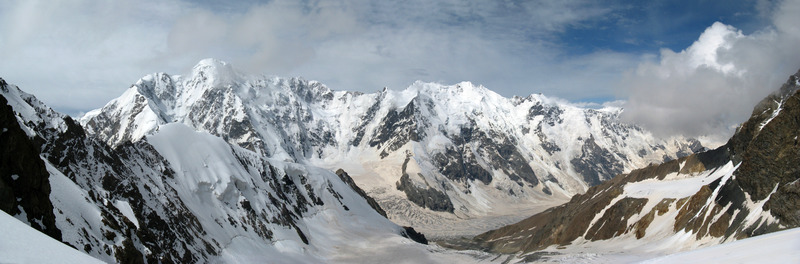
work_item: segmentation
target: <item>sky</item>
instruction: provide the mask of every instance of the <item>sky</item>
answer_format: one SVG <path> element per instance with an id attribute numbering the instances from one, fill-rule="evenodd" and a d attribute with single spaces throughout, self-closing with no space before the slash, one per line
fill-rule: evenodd
<path id="1" fill-rule="evenodd" d="M 57 110 L 74 116 L 103 105 L 148 73 L 186 74 L 201 59 L 212 57 L 231 63 L 237 70 L 249 74 L 303 78 L 320 81 L 332 89 L 374 92 L 386 87 L 400 91 L 417 80 L 447 84 L 470 80 L 508 97 L 539 93 L 576 102 L 599 104 L 613 102 L 626 108 L 623 118 L 664 136 L 675 135 L 728 137 L 735 125 L 747 119 L 753 106 L 800 68 L 800 8 L 800 0 L 663 1 L 583 0 L 542 1 L 485 0 L 467 1 L 440 1 L 420 0 L 396 1 L 336 0 L 270 1 L 100 0 L 28 1 L 0 0 L 0 77 L 33 94 Z"/>

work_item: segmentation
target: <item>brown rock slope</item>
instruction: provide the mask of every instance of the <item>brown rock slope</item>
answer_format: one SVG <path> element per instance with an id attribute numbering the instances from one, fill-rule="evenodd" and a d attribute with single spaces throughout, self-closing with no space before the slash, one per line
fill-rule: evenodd
<path id="1" fill-rule="evenodd" d="M 797 91 L 800 85 L 798 71 L 776 92 L 764 99 L 756 106 L 750 119 L 741 125 L 728 143 L 717 149 L 622 174 L 600 185 L 592 187 L 584 194 L 574 196 L 568 203 L 551 209 L 514 224 L 476 236 L 474 240 L 484 248 L 501 253 L 532 252 L 553 245 L 567 245 L 579 240 L 595 241 L 625 236 L 635 239 L 662 239 L 681 231 L 694 234 L 696 238 L 715 243 L 758 235 L 783 229 L 800 226 L 800 146 L 800 95 Z M 624 188 L 632 183 L 676 180 L 726 174 L 733 177 L 717 177 L 702 183 L 697 192 L 690 196 L 664 198 L 647 206 L 650 197 L 629 197 Z M 667 224 L 651 226 L 654 221 Z"/>

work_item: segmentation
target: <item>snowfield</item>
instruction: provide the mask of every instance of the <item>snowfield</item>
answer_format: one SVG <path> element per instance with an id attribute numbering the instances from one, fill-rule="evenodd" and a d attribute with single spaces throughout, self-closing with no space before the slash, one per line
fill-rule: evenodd
<path id="1" fill-rule="evenodd" d="M 800 227 L 787 230 L 781 231 L 723 244 L 686 252 L 683 252 L 644 261 L 642 263 L 652 264 L 661 263 L 772 263 L 800 263 Z"/>
<path id="2" fill-rule="evenodd" d="M 0 210 L 0 234 L 2 234 L 2 238 L 0 238 L 0 263 L 58 263 L 69 264 L 73 263 L 78 264 L 105 263 L 86 254 L 55 240 L 23 223 L 4 212 Z"/>
<path id="3" fill-rule="evenodd" d="M 650 264 L 673 263 L 758 263 L 762 264 L 773 263 L 800 263 L 800 228 L 786 230 L 703 248 L 669 254 L 664 253 L 664 244 L 658 243 L 636 243 L 635 241 L 615 239 L 603 241 L 598 241 L 564 247 L 553 247 L 521 256 L 509 256 L 509 263 L 572 263 L 576 264 L 613 263 L 637 263 Z"/>

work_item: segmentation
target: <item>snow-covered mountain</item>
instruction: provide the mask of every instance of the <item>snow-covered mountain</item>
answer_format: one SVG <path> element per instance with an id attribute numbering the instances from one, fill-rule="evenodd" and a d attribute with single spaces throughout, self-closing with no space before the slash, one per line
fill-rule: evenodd
<path id="1" fill-rule="evenodd" d="M 385 209 L 391 219 L 402 224 L 425 227 L 438 225 L 442 220 L 479 217 L 505 210 L 516 211 L 506 205 L 517 205 L 521 208 L 545 201 L 561 201 L 621 173 L 656 162 L 661 162 L 690 154 L 702 148 L 697 140 L 681 138 L 662 140 L 635 126 L 622 123 L 617 119 L 622 109 L 610 106 L 599 109 L 584 108 L 540 95 L 505 98 L 483 87 L 466 82 L 453 85 L 417 82 L 402 91 L 384 90 L 370 94 L 332 90 L 317 82 L 300 79 L 241 75 L 225 62 L 207 58 L 195 66 L 190 74 L 183 76 L 158 73 L 143 77 L 120 96 L 102 108 L 87 113 L 80 121 L 87 133 L 115 147 L 144 139 L 160 130 L 165 124 L 176 123 L 223 138 L 228 142 L 270 159 L 318 166 L 333 171 L 343 169 Z"/>
<path id="2" fill-rule="evenodd" d="M 574 196 L 570 202 L 533 216 L 518 223 L 476 236 L 474 243 L 496 252 L 527 254 L 539 250 L 554 251 L 584 248 L 613 248 L 619 252 L 672 252 L 712 245 L 800 226 L 800 145 L 797 140 L 800 133 L 800 75 L 798 71 L 780 89 L 760 102 L 755 108 L 750 119 L 741 125 L 729 141 L 720 148 L 630 172 L 593 187 L 584 194 Z"/>
<path id="3" fill-rule="evenodd" d="M 385 248 L 395 248 L 405 253 L 436 258 L 429 247 L 412 241 L 402 236 L 423 239 L 411 229 L 398 226 L 380 214 L 377 206 L 369 201 L 345 173 L 335 174 L 327 170 L 307 165 L 266 158 L 259 153 L 230 144 L 220 138 L 177 123 L 163 125 L 137 142 L 123 142 L 114 148 L 85 134 L 84 129 L 68 116 L 55 112 L 37 99 L 0 79 L 0 143 L 3 147 L 0 153 L 0 209 L 22 222 L 62 242 L 105 262 L 136 263 L 195 263 L 200 262 L 251 263 L 256 262 L 289 263 L 347 262 L 370 258 L 358 256 L 366 253 L 372 257 L 388 257 Z M 438 253 L 447 257 L 465 257 L 455 253 Z"/>

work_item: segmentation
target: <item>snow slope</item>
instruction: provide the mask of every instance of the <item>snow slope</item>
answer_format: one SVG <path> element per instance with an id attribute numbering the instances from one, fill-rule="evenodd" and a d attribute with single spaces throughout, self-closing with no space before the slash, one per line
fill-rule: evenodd
<path id="1" fill-rule="evenodd" d="M 0 211 L 0 233 L 4 234 L 0 240 L 0 262 L 7 263 L 74 263 L 78 264 L 99 263 L 105 263 L 86 254 L 55 240 L 23 223 L 4 212 Z"/>
<path id="2" fill-rule="evenodd" d="M 800 263 L 800 228 L 795 228 L 741 240 L 709 247 L 691 251 L 679 253 L 647 260 L 640 263 L 749 263 Z"/>
<path id="3" fill-rule="evenodd" d="M 512 256 L 508 258 L 508 263 L 568 263 L 572 264 L 613 263 L 645 263 L 649 264 L 662 263 L 800 263 L 800 255 L 800 229 L 795 228 L 749 238 L 701 248 L 673 253 L 664 250 L 663 244 L 643 243 L 634 244 L 627 240 L 614 240 L 596 241 L 575 246 L 557 247 L 551 247 L 536 253 L 520 256 Z"/>
<path id="4" fill-rule="evenodd" d="M 286 263 L 323 261 L 336 248 L 344 248 L 369 236 L 386 237 L 397 237 L 397 241 L 408 241 L 399 235 L 402 230 L 372 209 L 362 198 L 353 192 L 337 191 L 349 188 L 331 172 L 321 169 L 273 160 L 268 163 L 287 174 L 281 181 L 300 183 L 296 200 L 291 198 L 285 204 L 308 208 L 292 223 L 296 231 L 272 224 L 267 224 L 274 234 L 269 240 L 254 234 L 249 230 L 229 223 L 232 216 L 242 217 L 245 222 L 248 215 L 240 210 L 239 205 L 246 201 L 255 212 L 276 210 L 264 205 L 273 204 L 269 196 L 280 197 L 271 185 L 258 171 L 247 166 L 259 167 L 264 161 L 254 153 L 231 145 L 219 138 L 204 132 L 197 132 L 183 124 L 169 124 L 160 127 L 157 134 L 146 138 L 164 158 L 168 160 L 176 174 L 172 183 L 189 210 L 196 215 L 208 237 L 217 241 L 228 241 L 222 249 L 221 260 L 228 263 L 239 261 L 246 263 L 256 259 L 272 259 L 277 256 L 286 257 Z M 298 230 L 308 239 L 308 246 L 298 236 Z M 307 206 L 304 199 L 312 203 L 322 206 Z M 243 167 L 240 163 L 249 165 Z"/>

